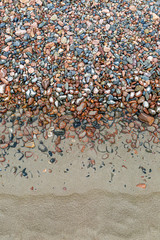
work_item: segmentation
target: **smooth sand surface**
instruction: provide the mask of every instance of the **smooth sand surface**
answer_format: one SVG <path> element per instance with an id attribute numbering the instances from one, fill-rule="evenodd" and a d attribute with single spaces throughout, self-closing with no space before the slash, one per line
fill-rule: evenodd
<path id="1" fill-rule="evenodd" d="M 94 189 L 84 194 L 74 194 L 61 197 L 50 194 L 46 195 L 28 196 L 19 197 L 11 195 L 4 194 L 0 196 L 0 231 L 1 239 L 17 239 L 30 240 L 35 239 L 39 240 L 56 239 L 63 239 L 68 240 L 72 239 L 79 240 L 83 239 L 92 240 L 110 239 L 112 240 L 131 239 L 138 240 L 159 239 L 160 235 L 160 213 L 159 209 L 160 205 L 160 193 L 153 193 L 135 196 L 128 194 L 117 193 L 119 194 Z"/>
<path id="2" fill-rule="evenodd" d="M 136 151 L 127 147 L 123 144 L 128 135 L 119 135 L 114 145 L 107 145 L 108 143 L 101 145 L 101 152 L 106 145 L 110 151 L 113 149 L 108 158 L 104 160 L 104 153 L 97 152 L 97 144 L 94 149 L 88 144 L 83 153 L 81 151 L 83 144 L 77 138 L 64 140 L 60 145 L 63 150 L 63 156 L 55 153 L 56 162 L 49 164 L 49 156 L 45 153 L 41 153 L 38 149 L 38 141 L 35 149 L 21 148 L 24 152 L 29 150 L 35 152 L 31 158 L 18 160 L 17 149 L 10 149 L 6 161 L 9 160 L 10 167 L 6 167 L 8 162 L 1 164 L 0 195 L 0 239 L 3 240 L 62 240 L 123 240 L 141 240 L 160 239 L 160 178 L 159 145 L 151 145 L 152 152 L 148 153 L 144 147 L 140 146 Z M 44 143 L 50 151 L 53 147 L 53 142 L 49 139 Z M 21 176 L 20 170 L 25 168 L 28 174 L 28 178 Z M 146 183 L 146 190 L 135 186 L 140 183 Z M 14 174 L 13 167 L 21 165 L 21 169 Z M 95 160 L 95 165 L 89 167 L 89 158 Z M 143 140 L 147 139 L 147 133 L 143 136 Z M 146 174 L 143 173 L 142 168 L 145 168 Z M 52 170 L 51 174 L 48 169 Z"/>

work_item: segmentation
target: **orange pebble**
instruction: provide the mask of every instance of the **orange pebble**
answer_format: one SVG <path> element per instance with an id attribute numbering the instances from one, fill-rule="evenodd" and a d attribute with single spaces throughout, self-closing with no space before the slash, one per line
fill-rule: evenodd
<path id="1" fill-rule="evenodd" d="M 82 148 L 81 147 L 81 152 L 84 152 L 85 146 L 84 144 Z"/>
<path id="2" fill-rule="evenodd" d="M 135 186 L 137 187 L 141 187 L 139 188 L 145 189 L 146 188 L 146 184 L 142 183 L 140 183 Z"/>

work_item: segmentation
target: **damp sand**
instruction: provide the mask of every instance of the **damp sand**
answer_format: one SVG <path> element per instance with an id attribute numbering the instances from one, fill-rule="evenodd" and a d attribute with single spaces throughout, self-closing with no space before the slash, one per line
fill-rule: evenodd
<path id="1" fill-rule="evenodd" d="M 109 154 L 108 158 L 104 160 L 104 153 L 97 152 L 93 149 L 88 145 L 83 153 L 81 151 L 81 144 L 77 139 L 73 139 L 62 141 L 61 146 L 63 150 L 63 156 L 59 155 L 55 155 L 56 160 L 53 164 L 49 164 L 49 157 L 44 153 L 40 153 L 37 143 L 36 148 L 30 151 L 34 151 L 34 157 L 22 160 L 18 160 L 18 155 L 14 155 L 17 149 L 9 149 L 10 166 L 16 166 L 21 165 L 22 170 L 24 166 L 28 174 L 28 178 L 24 177 L 17 171 L 15 175 L 11 167 L 2 172 L 0 188 L 0 231 L 1 239 L 10 240 L 26 240 L 30 239 L 57 240 L 62 239 L 67 240 L 71 239 L 78 240 L 106 239 L 116 240 L 127 239 L 131 240 L 152 239 L 159 239 L 160 235 L 160 216 L 159 212 L 160 206 L 160 182 L 159 145 L 155 144 L 151 146 L 153 152 L 147 152 L 144 147 L 140 147 L 137 152 L 133 149 L 129 150 L 124 148 L 125 136 L 121 136 L 120 141 L 113 145 L 113 152 Z M 44 142 L 48 149 L 52 148 L 53 143 L 49 139 Z M 135 186 L 140 183 L 146 183 L 145 190 Z M 96 162 L 93 166 L 89 164 L 92 159 Z M 29 150 L 23 148 L 23 152 Z M 73 145 L 69 149 L 69 144 Z M 38 155 L 38 159 L 34 158 Z"/>

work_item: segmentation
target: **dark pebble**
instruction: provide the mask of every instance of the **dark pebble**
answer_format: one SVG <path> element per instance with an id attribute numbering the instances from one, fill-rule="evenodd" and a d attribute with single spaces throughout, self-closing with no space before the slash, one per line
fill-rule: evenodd
<path id="1" fill-rule="evenodd" d="M 50 161 L 52 163 L 54 163 L 56 159 L 55 158 L 51 158 Z"/>
<path id="2" fill-rule="evenodd" d="M 81 124 L 81 122 L 74 122 L 73 124 L 74 128 L 76 128 L 80 126 Z"/>
<path id="3" fill-rule="evenodd" d="M 65 129 L 57 129 L 59 130 L 55 130 L 53 131 L 56 136 L 63 136 L 65 133 Z"/>
<path id="4" fill-rule="evenodd" d="M 25 176 L 29 175 L 26 173 L 26 169 L 25 167 L 22 171 L 22 175 Z"/>
<path id="5" fill-rule="evenodd" d="M 38 148 L 41 152 L 45 152 L 49 150 L 47 148 L 44 144 L 40 144 L 38 147 Z"/>
<path id="6" fill-rule="evenodd" d="M 51 151 L 48 151 L 48 153 L 52 158 L 52 154 L 53 155 Z"/>

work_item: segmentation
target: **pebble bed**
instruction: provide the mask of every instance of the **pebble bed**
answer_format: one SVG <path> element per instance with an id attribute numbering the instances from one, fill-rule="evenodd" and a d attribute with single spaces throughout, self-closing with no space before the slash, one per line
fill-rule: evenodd
<path id="1" fill-rule="evenodd" d="M 55 151 L 62 152 L 58 146 L 62 139 L 71 137 L 70 132 L 74 131 L 78 136 L 86 144 L 99 138 L 95 133 L 103 128 L 109 128 L 118 122 L 124 120 L 123 132 L 129 133 L 135 127 L 141 131 L 149 130 L 154 143 L 159 143 L 160 139 L 160 46 L 160 1 L 97 1 L 68 1 L 19 0 L 15 2 L 11 0 L 2 0 L 0 4 L 0 136 L 0 149 L 5 149 L 17 146 L 21 138 L 25 147 L 30 148 L 36 147 L 34 141 L 40 133 L 46 139 L 53 136 L 58 137 L 55 141 Z M 109 140 L 112 145 L 115 141 L 113 134 L 106 134 L 105 141 Z M 129 143 L 133 144 L 132 148 L 138 148 L 136 137 Z M 0 159 L 2 163 L 4 155 L 2 154 Z"/>

